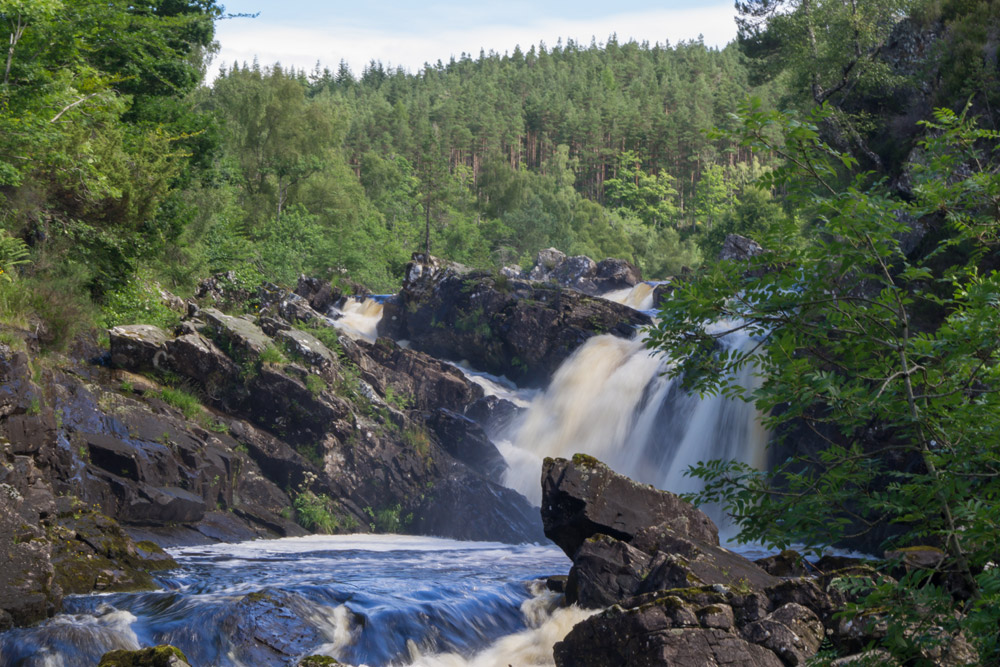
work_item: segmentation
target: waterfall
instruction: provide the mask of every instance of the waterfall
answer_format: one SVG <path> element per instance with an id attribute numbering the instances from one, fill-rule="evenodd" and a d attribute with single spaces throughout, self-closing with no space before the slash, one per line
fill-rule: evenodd
<path id="1" fill-rule="evenodd" d="M 333 309 L 334 313 L 330 321 L 334 326 L 342 331 L 351 338 L 362 338 L 373 343 L 377 337 L 377 326 L 383 315 L 383 302 L 376 298 L 369 298 L 347 297 L 341 307 Z"/>
<path id="2" fill-rule="evenodd" d="M 511 428 L 498 446 L 510 465 L 504 483 L 540 504 L 539 472 L 543 456 L 569 457 L 578 452 L 593 455 L 620 473 L 655 487 L 679 493 L 699 490 L 699 482 L 683 475 L 696 462 L 712 459 L 735 459 L 757 467 L 764 466 L 767 435 L 752 404 L 716 396 L 702 398 L 684 391 L 679 380 L 665 377 L 670 360 L 645 348 L 642 336 L 627 340 L 607 335 L 593 337 L 576 351 L 557 371 L 547 389 L 533 401 L 523 419 Z M 741 347 L 754 344 L 748 337 L 732 333 L 721 341 L 723 345 Z M 748 366 L 737 380 L 746 388 L 758 381 Z"/>
<path id="3" fill-rule="evenodd" d="M 611 291 L 598 295 L 602 298 L 619 303 L 640 311 L 650 311 L 654 305 L 654 291 L 657 285 L 663 284 L 659 282 L 640 282 L 634 286 Z"/>

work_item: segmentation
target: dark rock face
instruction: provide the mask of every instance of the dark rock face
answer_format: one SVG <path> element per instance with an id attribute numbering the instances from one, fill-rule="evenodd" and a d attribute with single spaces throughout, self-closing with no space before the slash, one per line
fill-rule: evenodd
<path id="1" fill-rule="evenodd" d="M 545 458 L 542 474 L 542 517 L 546 534 L 572 558 L 585 540 L 597 534 L 603 534 L 628 542 L 650 526 L 661 525 L 680 536 L 687 536 L 718 546 L 718 530 L 707 516 L 673 494 L 640 484 L 614 472 L 604 464 L 590 457 L 578 455 L 572 460 Z"/>
<path id="2" fill-rule="evenodd" d="M 601 292 L 632 287 L 643 281 L 639 268 L 624 260 L 609 258 L 596 264 L 596 274 L 593 280 L 596 288 Z"/>
<path id="3" fill-rule="evenodd" d="M 410 263 L 402 292 L 386 303 L 378 332 L 397 340 L 408 339 L 412 348 L 443 359 L 467 360 L 475 367 L 510 378 L 519 384 L 537 386 L 545 383 L 564 360 L 592 335 L 607 333 L 630 338 L 639 327 L 650 323 L 649 318 L 627 307 L 553 286 L 497 277 L 483 273 L 461 273 L 454 267 L 447 267 L 432 259 L 430 264 Z"/>
<path id="4" fill-rule="evenodd" d="M 522 413 L 524 409 L 520 408 L 510 401 L 496 396 L 484 396 L 467 407 L 464 414 L 481 425 L 489 437 L 494 438 L 506 431 Z"/>
<path id="5" fill-rule="evenodd" d="M 395 395 L 410 403 L 404 407 L 427 411 L 446 409 L 462 411 L 470 404 L 484 396 L 482 388 L 468 380 L 457 368 L 416 350 L 404 349 L 388 338 L 380 338 L 373 344 L 360 340 L 343 339 L 342 346 L 349 359 L 357 365 L 363 379 L 374 387 L 377 392 L 384 396 L 390 388 Z"/>
<path id="6" fill-rule="evenodd" d="M 676 596 L 666 596 L 656 603 L 629 609 L 614 607 L 603 613 L 577 624 L 564 640 L 554 646 L 555 663 L 560 667 L 605 667 L 609 665 L 648 667 L 667 665 L 682 667 L 702 667 L 706 665 L 722 665 L 734 667 L 782 667 L 783 663 L 773 652 L 748 642 L 725 630 L 713 627 L 700 627 L 696 606 Z M 713 614 L 702 613 L 702 618 L 711 619 Z"/>
<path id="7" fill-rule="evenodd" d="M 524 498 L 495 484 L 506 464 L 479 426 L 461 414 L 467 406 L 484 396 L 481 388 L 468 380 L 455 368 L 415 350 L 404 349 L 384 337 L 373 343 L 340 338 L 336 354 L 313 335 L 291 325 L 274 312 L 274 304 L 295 301 L 272 288 L 262 328 L 246 318 L 236 318 L 208 309 L 200 313 L 206 320 L 204 331 L 162 341 L 158 369 L 181 375 L 204 387 L 213 406 L 242 418 L 228 427 L 268 479 L 295 491 L 308 483 L 311 491 L 335 498 L 345 526 L 369 526 L 365 507 L 392 517 L 392 528 L 469 539 L 500 539 L 514 542 L 540 538 L 538 522 Z M 132 469 L 139 465 L 125 448 L 108 446 L 99 457 L 110 468 Z M 265 363 L 261 354 L 275 343 L 263 328 L 273 333 L 294 362 Z M 164 506 L 195 512 L 200 508 L 182 503 L 185 495 L 172 488 L 158 490 Z M 131 370 L 132 361 L 125 344 L 116 344 L 118 362 Z M 150 354 L 151 341 L 136 360 L 136 371 Z M 272 516 L 283 508 L 279 497 L 267 507 Z M 130 333 L 115 331 L 113 341 Z"/>
<path id="8" fill-rule="evenodd" d="M 288 665 L 290 657 L 302 654 L 323 642 L 323 637 L 313 625 L 302 621 L 315 609 L 297 594 L 274 590 L 267 590 L 247 595 L 230 605 L 219 621 L 220 630 L 232 645 L 231 654 L 237 660 L 249 665 Z"/>
<path id="9" fill-rule="evenodd" d="M 454 457 L 488 479 L 498 483 L 507 468 L 506 462 L 494 444 L 490 441 L 482 427 L 471 419 L 442 407 L 430 416 L 427 423 L 443 448 Z"/>

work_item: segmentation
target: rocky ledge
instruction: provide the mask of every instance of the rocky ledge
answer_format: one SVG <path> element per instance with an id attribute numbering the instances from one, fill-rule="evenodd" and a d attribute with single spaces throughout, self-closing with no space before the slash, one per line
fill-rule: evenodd
<path id="1" fill-rule="evenodd" d="M 28 344 L 0 344 L 0 560 L 9 565 L 0 569 L 0 629 L 36 622 L 59 611 L 64 594 L 148 588 L 154 584 L 150 573 L 174 564 L 156 544 L 172 545 L 299 535 L 309 532 L 395 532 L 514 542 L 543 540 L 537 512 L 522 496 L 498 484 L 506 464 L 479 424 L 465 416 L 491 414 L 481 388 L 454 367 L 383 338 L 373 343 L 343 338 L 306 298 L 266 285 L 253 298 L 261 307 L 251 315 L 229 315 L 208 302 L 187 304 L 188 316 L 171 332 L 149 325 L 120 326 L 109 331 L 109 348 L 82 340 L 70 354 L 39 357 Z"/>
<path id="2" fill-rule="evenodd" d="M 610 665 L 701 667 L 706 664 L 759 667 L 789 667 L 807 664 L 824 645 L 845 656 L 833 664 L 880 664 L 878 654 L 864 652 L 886 627 L 875 619 L 849 621 L 836 615 L 849 601 L 838 584 L 846 577 L 874 579 L 881 576 L 865 563 L 851 559 L 834 559 L 813 568 L 810 576 L 800 576 L 802 559 L 788 552 L 755 563 L 718 545 L 717 529 L 706 515 L 673 494 L 633 482 L 590 457 L 578 455 L 571 460 L 545 459 L 542 475 L 543 494 L 542 513 L 546 534 L 574 560 L 565 588 L 566 601 L 604 610 L 575 626 L 553 650 L 558 667 L 603 667 Z M 976 664 L 976 657 L 968 643 L 958 636 L 926 657 L 928 664 L 951 665 Z"/>
<path id="3" fill-rule="evenodd" d="M 435 258 L 416 255 L 408 266 L 402 291 L 386 303 L 378 333 L 400 340 L 408 340 L 411 347 L 439 358 L 469 361 L 474 367 L 499 375 L 504 375 L 522 386 L 540 386 L 545 384 L 562 362 L 590 337 L 601 334 L 631 337 L 642 327 L 651 323 L 650 317 L 625 306 L 549 283 L 524 280 L 501 274 L 464 271 L 462 267 L 444 264 Z"/>

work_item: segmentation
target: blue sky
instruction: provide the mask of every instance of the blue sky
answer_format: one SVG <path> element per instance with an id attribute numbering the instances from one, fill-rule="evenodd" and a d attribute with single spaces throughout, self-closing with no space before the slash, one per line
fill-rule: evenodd
<path id="1" fill-rule="evenodd" d="M 586 0 L 479 2 L 432 1 L 427 3 L 392 1 L 366 3 L 311 0 L 223 0 L 227 13 L 260 13 L 256 19 L 235 18 L 217 22 L 217 38 L 222 48 L 212 68 L 213 77 L 220 63 L 258 59 L 263 66 L 279 61 L 284 65 L 311 70 L 318 61 L 334 70 L 341 60 L 347 61 L 356 75 L 372 59 L 416 72 L 426 62 L 446 61 L 465 52 L 477 57 L 481 48 L 508 53 L 518 44 L 525 50 L 542 40 L 550 46 L 567 37 L 588 45 L 593 37 L 601 44 L 614 32 L 621 42 L 631 38 L 652 43 L 675 42 L 703 37 L 706 44 L 721 47 L 736 36 L 732 0 L 696 2 L 689 0 L 632 0 L 627 3 Z"/>

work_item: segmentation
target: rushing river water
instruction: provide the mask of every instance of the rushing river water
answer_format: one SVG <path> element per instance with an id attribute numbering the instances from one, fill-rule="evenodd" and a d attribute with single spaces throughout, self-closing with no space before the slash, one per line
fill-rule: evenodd
<path id="1" fill-rule="evenodd" d="M 294 665 L 301 656 L 319 653 L 353 665 L 433 667 L 490 667 L 552 665 L 552 645 L 588 613 L 575 608 L 558 608 L 555 596 L 538 584 L 537 577 L 568 572 L 570 561 L 554 546 L 473 543 L 403 536 L 344 536 L 299 538 L 172 550 L 181 567 L 159 578 L 162 591 L 67 598 L 64 613 L 40 625 L 0 635 L 0 666 L 93 667 L 105 651 L 167 643 L 181 647 L 195 667 L 222 666 Z M 504 482 L 538 504 L 541 458 L 585 452 L 597 456 L 619 472 L 672 491 L 694 490 L 682 473 L 691 463 L 710 458 L 733 458 L 761 466 L 767 436 L 752 405 L 718 398 L 700 400 L 663 375 L 671 361 L 646 350 L 640 337 L 628 340 L 608 335 L 593 337 L 562 365 L 545 392 L 526 391 L 505 380 L 456 364 L 486 392 L 507 399 L 524 411 L 497 440 L 510 467 Z M 333 323 L 350 336 L 374 341 L 383 306 L 379 299 L 348 299 L 331 314 Z M 607 298 L 647 311 L 652 307 L 654 284 L 642 283 L 631 289 L 607 294 Z M 730 336 L 722 345 L 743 346 L 753 341 Z M 753 384 L 753 368 L 739 381 Z"/>
<path id="2" fill-rule="evenodd" d="M 465 542 L 406 536 L 317 536 L 172 549 L 181 567 L 160 578 L 160 591 L 68 597 L 65 613 L 38 626 L 0 635 L 0 663 L 5 667 L 93 667 L 107 650 L 171 643 L 184 651 L 194 666 L 294 664 L 300 656 L 321 653 L 355 665 L 415 665 L 433 667 L 551 664 L 551 646 L 586 612 L 555 608 L 555 596 L 534 582 L 538 577 L 566 572 L 570 562 L 557 547 Z M 263 651 L 254 638 L 272 647 Z"/>

